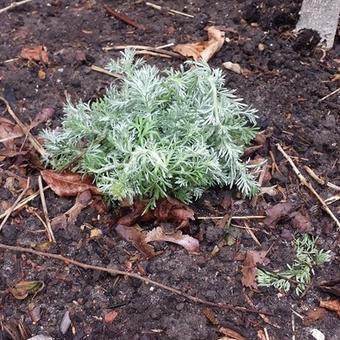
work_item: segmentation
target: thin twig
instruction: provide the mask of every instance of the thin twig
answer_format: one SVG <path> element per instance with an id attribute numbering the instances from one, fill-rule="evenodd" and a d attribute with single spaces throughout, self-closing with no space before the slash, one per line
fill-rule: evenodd
<path id="1" fill-rule="evenodd" d="M 266 339 L 266 340 L 270 340 L 267 328 L 265 326 L 264 328 L 264 332 Z"/>
<path id="2" fill-rule="evenodd" d="M 282 174 L 276 162 L 276 160 L 273 152 L 271 151 L 269 151 L 270 156 L 272 160 L 272 172 L 271 170 L 272 176 L 276 170 L 279 174 L 283 175 Z"/>
<path id="3" fill-rule="evenodd" d="M 234 220 L 240 220 L 257 219 L 265 219 L 266 217 L 267 216 L 260 215 L 258 216 L 254 215 L 251 215 L 247 216 L 233 216 L 229 219 Z M 199 216 L 195 219 L 200 220 L 217 220 L 222 219 L 225 217 L 223 216 Z"/>
<path id="4" fill-rule="evenodd" d="M 117 45 L 113 46 L 103 47 L 104 52 L 105 51 L 118 50 L 123 50 L 127 48 L 132 48 L 136 50 L 145 50 L 164 54 L 173 57 L 181 59 L 185 59 L 186 58 L 177 53 L 160 48 L 143 45 Z"/>
<path id="5" fill-rule="evenodd" d="M 27 204 L 29 202 L 40 195 L 40 192 L 38 191 L 25 198 L 20 202 L 16 205 L 13 211 L 13 212 L 21 208 Z M 4 213 L 0 215 L 0 219 L 4 218 L 7 214 L 9 210 L 9 209 L 4 212 Z M 44 191 L 50 187 L 48 186 L 47 186 L 43 188 Z"/>
<path id="6" fill-rule="evenodd" d="M 328 205 L 332 204 L 338 201 L 339 199 L 340 201 L 340 195 L 335 195 L 330 197 L 329 196 L 326 200 L 325 198 L 325 203 Z"/>
<path id="7" fill-rule="evenodd" d="M 138 23 L 130 18 L 126 15 L 113 9 L 109 6 L 107 5 L 103 5 L 103 6 L 108 13 L 115 18 L 125 23 L 138 29 L 145 30 L 145 27 L 141 24 Z"/>
<path id="8" fill-rule="evenodd" d="M 164 54 L 160 54 L 162 53 L 155 52 L 144 50 L 140 50 L 136 52 L 136 55 L 145 55 L 158 56 L 164 58 L 171 58 L 171 56 Z"/>
<path id="9" fill-rule="evenodd" d="M 87 264 L 61 255 L 45 252 L 38 251 L 33 249 L 17 246 L 12 246 L 0 243 L 0 249 L 8 250 L 18 252 L 34 254 L 34 255 L 51 258 L 65 263 L 74 265 L 84 269 L 89 269 L 108 273 L 114 275 L 118 275 L 130 277 L 137 279 L 146 283 L 147 284 L 151 284 L 174 294 L 182 296 L 191 301 L 201 304 L 219 308 L 223 309 L 234 310 L 251 313 L 271 315 L 271 314 L 254 309 L 250 309 L 245 307 L 234 305 L 222 303 L 216 303 L 205 300 L 188 294 L 180 290 L 163 284 L 158 282 L 139 275 L 134 273 L 123 271 L 116 269 L 110 268 Z"/>
<path id="10" fill-rule="evenodd" d="M 340 91 L 340 88 L 339 88 L 334 91 L 325 96 L 318 101 L 321 102 L 331 96 L 335 94 Z"/>
<path id="11" fill-rule="evenodd" d="M 154 8 L 154 9 L 162 11 L 163 9 L 167 11 L 171 14 L 176 14 L 187 17 L 194 18 L 194 16 L 183 12 L 171 9 L 166 7 L 167 8 L 164 8 L 161 6 L 148 2 L 145 3 L 145 4 L 150 7 Z"/>
<path id="12" fill-rule="evenodd" d="M 0 62 L 0 64 L 4 64 L 13 62 L 18 60 L 21 58 L 15 57 L 17 58 L 13 58 Z"/>
<path id="13" fill-rule="evenodd" d="M 249 226 L 246 222 L 244 222 L 245 228 L 248 233 L 259 247 L 262 247 L 261 243 L 259 241 Z"/>
<path id="14" fill-rule="evenodd" d="M 7 210 L 6 211 L 3 219 L 1 224 L 0 225 L 0 232 L 12 213 L 15 209 L 18 204 L 26 193 L 29 188 L 30 184 L 30 179 L 28 176 L 26 186 L 19 196 L 17 198 L 11 207 Z"/>
<path id="15" fill-rule="evenodd" d="M 0 100 L 4 103 L 6 107 L 8 112 L 16 122 L 22 130 L 23 132 L 28 138 L 35 149 L 41 156 L 45 156 L 46 152 L 36 138 L 30 133 L 29 128 L 26 127 L 20 120 L 14 112 L 6 99 L 0 96 Z"/>
<path id="16" fill-rule="evenodd" d="M 48 228 L 48 227 L 46 223 L 43 219 L 37 212 L 33 210 L 33 214 L 37 217 L 43 226 L 44 226 L 45 230 L 42 230 L 32 231 L 32 233 L 38 233 L 42 232 L 46 233 L 46 232 Z"/>
<path id="17" fill-rule="evenodd" d="M 325 185 L 332 189 L 339 191 L 340 191 L 340 187 L 336 185 L 325 180 L 316 174 L 310 167 L 306 166 L 304 166 L 304 168 L 309 175 L 321 185 Z"/>
<path id="18" fill-rule="evenodd" d="M 112 77 L 122 79 L 124 78 L 121 74 L 109 72 L 109 71 L 105 69 L 95 65 L 92 65 L 91 68 L 91 70 L 107 75 Z"/>
<path id="19" fill-rule="evenodd" d="M 56 241 L 53 232 L 50 222 L 49 215 L 48 217 L 48 212 L 46 202 L 43 188 L 42 179 L 40 175 L 39 175 L 38 179 L 39 189 L 40 196 L 43 210 L 44 215 L 46 224 L 46 229 L 48 236 L 49 242 L 53 242 L 54 244 Z"/>
<path id="20" fill-rule="evenodd" d="M 174 46 L 176 44 L 172 43 L 169 43 L 169 44 L 158 46 L 157 45 L 156 49 L 162 49 Z"/>
<path id="21" fill-rule="evenodd" d="M 312 193 L 319 201 L 324 209 L 330 216 L 335 222 L 339 230 L 340 228 L 340 223 L 339 221 L 324 201 L 316 191 L 313 187 L 300 172 L 291 158 L 283 149 L 280 144 L 276 144 L 278 149 L 287 160 L 290 164 L 293 170 L 299 179 L 302 184 L 309 189 Z"/>
<path id="22" fill-rule="evenodd" d="M 32 1 L 34 0 L 25 0 L 21 1 L 12 3 L 8 6 L 2 9 L 0 9 L 0 14 L 6 11 L 10 10 L 19 6 L 27 3 Z"/>
<path id="23" fill-rule="evenodd" d="M 233 227 L 241 229 L 249 229 L 255 231 L 260 231 L 265 234 L 269 235 L 271 233 L 269 233 L 262 228 L 263 229 L 251 227 L 245 228 L 247 227 L 242 226 L 232 223 L 231 222 L 230 226 Z"/>

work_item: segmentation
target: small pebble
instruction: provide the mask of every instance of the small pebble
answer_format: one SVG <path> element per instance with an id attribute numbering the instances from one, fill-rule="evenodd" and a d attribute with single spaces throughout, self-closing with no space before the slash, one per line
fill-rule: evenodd
<path id="1" fill-rule="evenodd" d="M 69 315 L 69 311 L 66 311 L 62 319 L 60 326 L 60 330 L 63 335 L 65 335 L 67 332 L 71 324 L 71 320 Z"/>

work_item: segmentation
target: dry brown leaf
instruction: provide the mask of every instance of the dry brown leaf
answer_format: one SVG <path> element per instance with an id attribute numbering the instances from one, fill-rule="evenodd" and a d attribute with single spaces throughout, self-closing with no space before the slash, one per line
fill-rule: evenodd
<path id="1" fill-rule="evenodd" d="M 0 150 L 0 158 L 3 160 L 7 158 L 10 158 L 15 157 L 21 155 L 26 155 L 28 151 L 21 151 L 13 150 L 5 148 L 4 148 Z"/>
<path id="2" fill-rule="evenodd" d="M 268 252 L 268 250 L 264 251 L 247 251 L 242 270 L 242 282 L 243 286 L 251 288 L 257 288 L 256 281 L 256 265 L 259 264 L 264 264 L 264 262 L 268 263 L 268 259 L 266 259 L 266 256 Z"/>
<path id="3" fill-rule="evenodd" d="M 306 233 L 313 231 L 313 228 L 311 224 L 310 217 L 305 213 L 306 214 L 302 214 L 301 212 L 298 212 L 291 214 L 292 219 L 291 222 L 294 228 L 298 230 L 299 232 Z"/>
<path id="4" fill-rule="evenodd" d="M 202 310 L 202 311 L 204 315 L 211 324 L 215 326 L 218 326 L 219 324 L 218 319 L 217 321 L 215 313 L 211 308 L 207 307 Z"/>
<path id="5" fill-rule="evenodd" d="M 6 145 L 6 143 L 7 143 L 14 140 L 15 138 L 22 137 L 23 135 L 22 129 L 10 120 L 6 119 L 7 118 L 0 117 L 0 142 Z"/>
<path id="6" fill-rule="evenodd" d="M 189 221 L 194 219 L 194 214 L 193 210 L 186 205 L 179 201 L 170 197 L 168 197 L 158 201 L 155 209 L 145 212 L 145 210 L 147 203 L 140 200 L 135 202 L 131 208 L 130 213 L 120 218 L 117 223 L 123 225 L 130 226 L 138 222 L 149 222 L 154 221 L 163 222 L 165 221 L 170 222 L 174 222 L 178 224 L 178 228 L 182 228 L 188 225 Z"/>
<path id="7" fill-rule="evenodd" d="M 88 190 L 78 193 L 75 204 L 66 212 L 53 218 L 51 221 L 51 226 L 55 229 L 63 228 L 64 229 L 69 225 L 74 224 L 76 221 L 81 211 L 91 203 L 92 197 L 91 192 Z"/>
<path id="8" fill-rule="evenodd" d="M 153 213 L 157 221 L 161 222 L 164 221 L 169 221 L 174 222 L 178 224 L 178 228 L 182 228 L 188 225 L 190 220 L 194 220 L 194 211 L 186 205 L 176 199 L 170 197 L 166 197 L 158 202 L 156 207 Z"/>
<path id="9" fill-rule="evenodd" d="M 49 62 L 47 48 L 44 46 L 36 46 L 38 47 L 30 48 L 23 48 L 20 54 L 20 57 L 27 60 L 32 61 L 40 62 L 41 61 L 42 63 L 47 65 Z"/>
<path id="10" fill-rule="evenodd" d="M 214 221 L 216 226 L 217 227 L 221 228 L 225 228 L 227 224 L 230 220 L 231 216 L 230 212 L 229 214 L 225 214 L 222 218 Z"/>
<path id="11" fill-rule="evenodd" d="M 193 253 L 197 253 L 199 250 L 199 241 L 196 239 L 188 235 L 183 235 L 181 231 L 178 231 L 172 234 L 166 234 L 162 228 L 161 227 L 157 227 L 147 233 L 145 237 L 145 242 L 147 243 L 157 241 L 163 241 L 175 243 L 185 248 L 188 252 Z"/>
<path id="12" fill-rule="evenodd" d="M 272 207 L 267 210 L 266 213 L 267 217 L 264 220 L 264 224 L 268 226 L 273 227 L 275 226 L 277 222 L 288 215 L 293 209 L 293 205 L 291 203 L 287 202 L 282 202 L 284 203 L 279 203 Z"/>
<path id="13" fill-rule="evenodd" d="M 303 320 L 303 325 L 305 326 L 309 326 L 318 320 L 322 320 L 325 316 L 325 309 L 320 307 L 313 309 L 309 310 Z"/>
<path id="14" fill-rule="evenodd" d="M 116 231 L 119 235 L 122 238 L 130 243 L 137 249 L 147 257 L 152 257 L 156 255 L 155 251 L 154 251 L 153 247 L 145 242 L 145 234 L 135 226 L 131 227 L 125 225 L 121 225 L 119 223 L 116 227 Z"/>
<path id="15" fill-rule="evenodd" d="M 44 108 L 36 114 L 31 124 L 30 125 L 30 129 L 37 126 L 42 123 L 45 122 L 53 117 L 55 110 L 52 108 Z"/>
<path id="16" fill-rule="evenodd" d="M 206 62 L 210 60 L 212 56 L 220 50 L 224 43 L 225 39 L 225 33 L 214 26 L 212 26 L 207 28 L 208 36 L 208 41 L 204 41 L 196 43 L 180 44 L 177 45 L 172 49 L 176 52 L 186 57 L 192 57 L 196 61 L 204 61 Z"/>
<path id="17" fill-rule="evenodd" d="M 245 336 L 244 338 L 242 335 L 235 331 L 229 328 L 225 327 L 220 327 L 218 331 L 227 337 L 222 339 L 237 340 L 245 340 Z"/>
<path id="18" fill-rule="evenodd" d="M 14 287 L 10 288 L 9 287 L 9 291 L 16 299 L 21 300 L 25 299 L 29 294 L 36 294 L 44 288 L 44 282 L 40 281 L 19 281 Z"/>
<path id="19" fill-rule="evenodd" d="M 339 317 L 340 317 L 340 299 L 334 299 L 330 300 L 320 300 L 320 307 L 322 307 L 328 309 L 328 310 L 336 312 Z"/>
<path id="20" fill-rule="evenodd" d="M 63 197 L 71 197 L 76 195 L 87 190 L 90 190 L 92 194 L 96 195 L 100 194 L 98 188 L 91 184 L 91 180 L 78 174 L 72 173 L 58 173 L 51 170 L 42 170 L 41 174 L 44 180 L 57 195 Z"/>

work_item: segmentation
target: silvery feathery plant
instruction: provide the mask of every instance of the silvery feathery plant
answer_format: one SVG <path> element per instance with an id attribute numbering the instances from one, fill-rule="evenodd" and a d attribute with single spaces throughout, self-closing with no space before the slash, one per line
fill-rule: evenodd
<path id="1" fill-rule="evenodd" d="M 150 199 L 149 207 L 154 207 L 157 200 L 168 195 L 172 195 L 186 203 L 201 196 L 207 188 L 217 185 L 230 187 L 235 186 L 246 196 L 250 196 L 257 192 L 257 185 L 249 170 L 249 166 L 240 160 L 243 152 L 255 135 L 255 109 L 249 107 L 236 97 L 233 90 L 229 90 L 224 87 L 224 78 L 221 70 L 209 68 L 208 64 L 189 62 L 181 66 L 179 70 L 170 69 L 162 72 L 154 66 L 147 65 L 142 59 L 135 59 L 134 50 L 125 50 L 121 58 L 110 63 L 107 67 L 108 71 L 121 73 L 123 77 L 118 86 L 112 84 L 103 98 L 91 103 L 80 102 L 76 106 L 68 102 L 65 107 L 65 115 L 61 128 L 53 131 L 44 131 L 45 147 L 48 154 L 46 161 L 56 170 L 66 169 L 93 176 L 97 185 L 110 200 L 132 200 L 136 198 Z"/>
<path id="2" fill-rule="evenodd" d="M 331 258 L 330 251 L 319 250 L 316 246 L 316 239 L 306 234 L 305 235 L 297 237 L 294 241 L 296 255 L 292 265 L 287 265 L 288 269 L 280 272 L 272 272 L 262 269 L 257 269 L 257 280 L 258 286 L 267 287 L 272 287 L 287 292 L 289 291 L 292 283 L 296 286 L 295 291 L 297 295 L 299 295 L 304 292 L 307 287 L 311 282 L 315 266 L 319 266 L 326 262 L 329 262 Z"/>

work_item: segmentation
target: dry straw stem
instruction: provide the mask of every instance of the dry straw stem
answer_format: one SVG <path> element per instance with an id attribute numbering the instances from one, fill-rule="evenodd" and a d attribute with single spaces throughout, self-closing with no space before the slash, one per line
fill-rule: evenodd
<path id="1" fill-rule="evenodd" d="M 140 50 L 136 52 L 136 55 L 144 55 L 159 56 L 159 57 L 171 59 L 171 56 L 164 54 L 160 54 L 162 53 L 155 52 L 144 50 Z"/>
<path id="2" fill-rule="evenodd" d="M 66 264 L 71 264 L 80 267 L 80 268 L 94 270 L 108 273 L 114 275 L 119 275 L 134 278 L 149 284 L 153 285 L 177 295 L 180 295 L 193 302 L 218 308 L 258 314 L 260 313 L 268 315 L 269 314 L 255 309 L 250 309 L 245 307 L 222 303 L 216 303 L 205 300 L 188 294 L 180 290 L 163 284 L 158 282 L 139 275 L 134 273 L 123 271 L 116 269 L 92 265 L 77 261 L 67 257 L 62 256 L 62 255 L 45 252 L 37 251 L 33 249 L 17 246 L 12 246 L 0 243 L 0 249 L 2 249 L 16 252 L 27 253 L 33 254 L 38 256 L 51 258 L 56 260 L 61 261 Z"/>
<path id="3" fill-rule="evenodd" d="M 34 0 L 22 0 L 24 1 L 14 2 L 12 3 L 8 6 L 2 9 L 0 9 L 0 14 L 9 10 L 13 9 L 18 6 L 23 5 L 32 1 Z"/>
<path id="4" fill-rule="evenodd" d="M 321 102 L 324 100 L 337 93 L 340 91 L 340 88 L 339 88 L 334 91 L 325 96 L 318 101 Z"/>
<path id="5" fill-rule="evenodd" d="M 248 233 L 259 247 L 262 248 L 262 246 L 260 242 L 257 238 L 254 233 L 246 222 L 244 222 L 245 228 Z"/>
<path id="6" fill-rule="evenodd" d="M 174 15 L 175 14 L 181 15 L 187 17 L 194 18 L 194 16 L 183 12 L 168 8 L 163 8 L 163 7 L 150 2 L 148 2 L 144 3 L 148 6 L 160 11 L 164 9 L 165 10 L 169 12 L 169 13 Z"/>
<path id="7" fill-rule="evenodd" d="M 325 185 L 332 189 L 339 191 L 340 191 L 340 187 L 332 183 L 326 181 L 317 175 L 310 167 L 306 166 L 304 166 L 304 168 L 309 175 L 321 185 Z"/>
<path id="8" fill-rule="evenodd" d="M 115 78 L 122 79 L 123 79 L 123 76 L 121 74 L 115 73 L 110 72 L 105 69 L 95 65 L 92 65 L 91 68 L 91 70 L 107 75 Z"/>
<path id="9" fill-rule="evenodd" d="M 312 193 L 319 201 L 324 209 L 334 221 L 339 229 L 340 229 L 340 223 L 339 221 L 330 209 L 325 202 L 316 191 L 313 187 L 306 179 L 301 173 L 291 158 L 283 149 L 280 144 L 276 144 L 278 149 L 287 160 L 290 164 L 293 170 L 299 179 L 302 184 L 309 189 Z"/>
<path id="10" fill-rule="evenodd" d="M 114 45 L 116 46 L 112 46 L 104 47 L 103 49 L 104 51 L 117 50 L 131 49 L 149 51 L 166 55 L 184 60 L 186 58 L 177 53 L 163 49 L 158 47 L 154 47 L 142 45 Z"/>
<path id="11" fill-rule="evenodd" d="M 28 202 L 32 201 L 32 200 L 40 195 L 40 192 L 38 191 L 28 196 L 21 201 L 16 205 L 11 213 L 25 206 Z M 4 212 L 4 213 L 0 215 L 0 219 L 4 218 L 7 215 L 11 208 L 10 208 Z M 48 186 L 47 186 L 43 188 L 44 191 L 50 187 Z M 23 196 L 22 194 L 21 196 Z"/>
<path id="12" fill-rule="evenodd" d="M 20 120 L 14 112 L 6 99 L 0 96 L 0 101 L 2 101 L 5 105 L 8 112 L 16 122 L 23 132 L 27 137 L 36 151 L 42 156 L 46 156 L 46 152 L 44 149 L 35 137 L 31 134 L 29 130 Z"/>
<path id="13" fill-rule="evenodd" d="M 229 219 L 234 220 L 243 220 L 260 219 L 264 219 L 267 217 L 262 215 L 255 216 L 257 215 L 251 215 L 247 216 L 233 216 Z M 199 216 L 198 215 L 197 220 L 217 220 L 222 219 L 225 217 L 223 216 Z"/>
<path id="14" fill-rule="evenodd" d="M 25 188 L 17 198 L 13 205 L 2 215 L 0 217 L 2 218 L 3 216 L 3 220 L 0 226 L 0 232 L 14 210 L 16 210 L 16 208 L 18 204 L 21 200 L 29 188 L 30 184 L 30 178 L 28 177 L 26 186 Z"/>
<path id="15" fill-rule="evenodd" d="M 42 180 L 41 176 L 38 177 L 39 190 L 42 206 L 45 219 L 46 224 L 45 222 L 44 227 L 45 225 L 46 229 L 48 236 L 49 242 L 56 242 L 53 232 L 50 222 L 49 215 L 48 217 L 48 212 L 45 198 L 44 191 L 43 187 Z"/>

